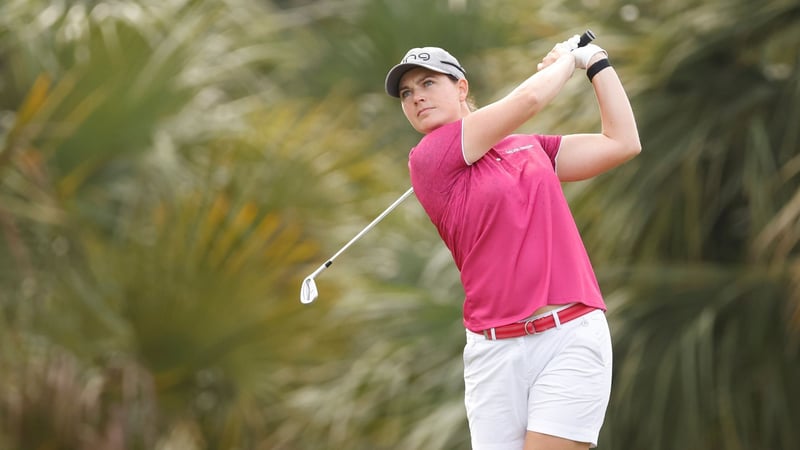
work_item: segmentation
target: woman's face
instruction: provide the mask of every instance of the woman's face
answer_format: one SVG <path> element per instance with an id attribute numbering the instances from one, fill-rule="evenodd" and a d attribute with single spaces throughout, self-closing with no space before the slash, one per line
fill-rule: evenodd
<path id="1" fill-rule="evenodd" d="M 400 80 L 399 85 L 399 92 L 403 111 L 408 120 L 415 129 L 421 133 L 426 134 L 445 124 L 461 119 L 463 112 L 462 105 L 465 101 L 467 96 L 467 80 L 459 80 L 455 82 L 448 76 L 428 69 L 419 67 L 406 72 Z"/>

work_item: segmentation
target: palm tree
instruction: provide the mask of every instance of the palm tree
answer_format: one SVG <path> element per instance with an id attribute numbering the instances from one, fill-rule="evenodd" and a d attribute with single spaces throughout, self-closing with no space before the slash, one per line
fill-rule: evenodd
<path id="1" fill-rule="evenodd" d="M 790 448 L 797 439 L 800 393 L 794 381 L 800 374 L 798 359 L 798 252 L 796 199 L 800 191 L 796 118 L 800 116 L 798 60 L 800 8 L 794 2 L 770 1 L 755 10 L 748 2 L 729 2 L 724 5 L 688 2 L 677 10 L 648 12 L 661 18 L 661 25 L 641 31 L 631 40 L 639 44 L 622 55 L 625 72 L 645 82 L 636 85 L 635 104 L 645 151 L 633 163 L 575 191 L 574 204 L 591 252 L 603 268 L 600 272 L 609 301 L 616 355 L 615 386 L 603 439 L 608 447 L 765 449 Z"/>
<path id="2" fill-rule="evenodd" d="M 789 2 L 777 1 L 761 6 L 757 14 L 746 2 L 665 4 L 647 11 L 611 2 L 570 17 L 603 17 L 606 28 L 594 26 L 634 96 L 646 152 L 631 164 L 595 181 L 566 188 L 608 297 L 617 353 L 614 392 L 602 441 L 606 447 L 691 448 L 787 448 L 796 438 L 798 392 L 791 381 L 797 378 L 797 273 L 796 250 L 797 136 L 792 118 L 797 117 L 797 6 Z M 400 293 L 399 299 L 386 293 L 381 303 L 364 307 L 361 290 L 350 293 L 353 305 L 344 316 L 373 318 L 366 336 L 397 329 L 404 347 L 384 346 L 374 337 L 360 353 L 376 370 L 372 371 L 355 362 L 345 378 L 305 389 L 300 401 L 330 428 L 327 441 L 359 448 L 344 431 L 368 437 L 367 448 L 383 448 L 401 442 L 405 448 L 465 448 L 466 429 L 458 411 L 458 360 L 457 307 L 443 299 L 458 299 L 453 273 L 439 265 L 447 256 L 438 250 L 431 261 L 448 290 L 440 290 L 412 268 L 400 268 L 410 283 L 443 296 Z M 593 100 L 572 83 L 565 94 L 568 100 L 554 105 L 531 129 L 565 131 L 592 125 Z M 439 405 L 408 404 L 419 379 L 447 379 L 436 395 L 419 388 Z M 451 363 L 411 366 L 410 361 L 430 361 L 435 358 L 424 348 L 433 345 L 406 329 L 437 335 L 436 349 L 450 349 Z M 482 58 L 498 58 L 508 78 L 526 48 L 486 50 Z M 430 258 L 408 248 L 408 266 L 426 267 Z M 396 408 L 422 412 L 403 429 Z M 492 81 L 497 75 L 488 70 L 481 75 Z M 413 319 L 400 320 L 409 310 L 416 312 Z M 427 234 L 413 233 L 430 246 Z M 337 399 L 337 408 L 320 407 Z M 392 394 L 403 391 L 402 401 Z M 374 414 L 362 411 L 369 404 Z"/>
<path id="3" fill-rule="evenodd" d="M 462 403 L 460 289 L 450 258 L 418 204 L 406 202 L 319 279 L 321 298 L 307 308 L 297 301 L 300 281 L 406 188 L 405 153 L 417 138 L 382 91 L 382 75 L 408 47 L 430 42 L 450 48 L 467 66 L 479 103 L 490 101 L 529 73 L 537 58 L 568 30 L 580 33 L 585 23 L 599 34 L 633 96 L 646 151 L 634 162 L 592 182 L 568 186 L 568 193 L 608 299 L 615 343 L 615 387 L 602 440 L 603 448 L 783 448 L 796 439 L 798 358 L 797 165 L 797 6 L 785 0 L 772 0 L 755 11 L 745 2 L 664 4 L 635 7 L 608 1 L 594 7 L 506 2 L 501 6 L 469 1 L 277 2 L 55 2 L 11 0 L 0 10 L 0 103 L 0 231 L 0 447 L 99 448 L 405 448 L 446 449 L 469 448 Z M 598 124 L 584 83 L 573 80 L 564 95 L 528 130 L 566 132 Z"/>
<path id="4" fill-rule="evenodd" d="M 0 202 L 3 232 L 3 296 L 0 415 L 0 443 L 16 448 L 151 448 L 183 442 L 187 448 L 255 447 L 272 439 L 271 429 L 284 419 L 284 391 L 303 382 L 302 367 L 338 347 L 296 333 L 323 321 L 325 305 L 301 316 L 296 298 L 302 271 L 322 254 L 315 231 L 320 223 L 349 225 L 364 199 L 361 191 L 382 186 L 387 181 L 365 167 L 378 164 L 365 151 L 372 144 L 366 132 L 341 133 L 341 121 L 353 121 L 354 112 L 331 101 L 313 105 L 278 93 L 271 76 L 280 60 L 262 38 L 278 45 L 281 16 L 249 2 L 236 2 L 234 9 L 202 0 L 175 9 L 161 2 L 69 6 L 39 2 L 9 2 L 2 7 L 3 59 L 16 62 L 3 68 L 5 108 L 13 122 L 3 129 Z M 337 202 L 352 204 L 339 210 L 320 207 Z M 64 407 L 50 408 L 53 397 Z M 40 27 L 32 37 L 30 23 Z"/>

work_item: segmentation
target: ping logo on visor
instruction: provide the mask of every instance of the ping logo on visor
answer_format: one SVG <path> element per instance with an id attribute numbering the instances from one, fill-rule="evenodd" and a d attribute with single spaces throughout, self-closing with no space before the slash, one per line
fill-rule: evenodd
<path id="1" fill-rule="evenodd" d="M 417 60 L 424 61 L 430 61 L 431 57 L 430 53 L 425 52 L 421 52 L 416 54 L 412 53 L 407 54 L 405 58 L 403 59 L 402 63 L 404 63 L 413 62 Z"/>

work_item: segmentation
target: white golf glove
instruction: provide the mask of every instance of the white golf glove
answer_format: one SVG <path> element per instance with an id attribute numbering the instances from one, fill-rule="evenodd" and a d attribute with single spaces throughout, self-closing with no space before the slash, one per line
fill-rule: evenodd
<path id="1" fill-rule="evenodd" d="M 578 44 L 580 40 L 580 35 L 576 34 L 564 42 L 569 48 L 571 50 L 575 50 L 578 46 Z"/>
<path id="2" fill-rule="evenodd" d="M 576 63 L 576 68 L 587 69 L 588 62 L 592 57 L 598 53 L 603 53 L 606 57 L 608 56 L 607 52 L 600 47 L 594 44 L 588 44 L 582 47 L 577 47 L 577 40 L 575 43 L 575 47 L 572 51 L 573 56 L 574 55 Z M 570 42 L 573 38 L 566 42 Z"/>

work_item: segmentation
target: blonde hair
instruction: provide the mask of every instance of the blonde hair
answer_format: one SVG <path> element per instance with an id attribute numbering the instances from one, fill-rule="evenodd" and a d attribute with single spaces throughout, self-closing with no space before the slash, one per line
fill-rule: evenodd
<path id="1" fill-rule="evenodd" d="M 470 93 L 467 97 L 466 102 L 468 106 L 470 111 L 473 112 L 477 110 L 478 108 L 477 104 L 474 99 L 474 96 Z"/>

